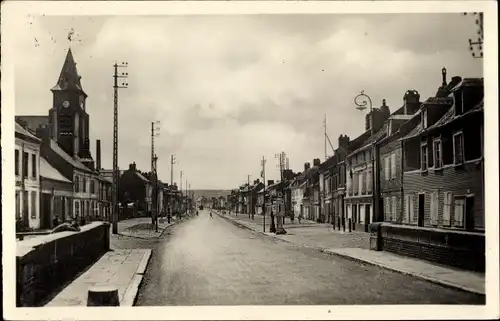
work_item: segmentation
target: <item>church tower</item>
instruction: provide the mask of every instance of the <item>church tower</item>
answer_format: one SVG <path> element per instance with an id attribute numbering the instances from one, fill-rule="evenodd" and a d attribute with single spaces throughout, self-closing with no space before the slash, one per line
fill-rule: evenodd
<path id="1" fill-rule="evenodd" d="M 89 116 L 86 111 L 86 101 L 87 95 L 84 91 L 81 84 L 81 78 L 78 73 L 71 49 L 71 47 L 67 53 L 59 78 L 56 85 L 51 90 L 53 94 L 53 105 L 49 112 L 49 120 L 50 134 L 51 138 L 57 142 L 66 153 L 75 158 L 79 158 L 85 165 L 91 168 L 93 167 L 93 160 L 90 152 L 89 127 Z"/>

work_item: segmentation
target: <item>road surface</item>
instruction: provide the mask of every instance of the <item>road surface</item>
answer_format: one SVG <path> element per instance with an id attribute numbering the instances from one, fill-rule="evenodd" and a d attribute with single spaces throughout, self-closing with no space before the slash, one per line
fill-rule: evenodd
<path id="1" fill-rule="evenodd" d="M 137 299 L 137 306 L 214 305 L 322 305 L 345 304 L 484 304 L 484 297 L 447 288 L 394 272 L 318 252 L 312 249 L 303 248 L 280 242 L 251 231 L 240 228 L 216 215 L 211 219 L 206 211 L 201 211 L 199 216 L 174 226 L 155 244 L 152 257 Z"/>

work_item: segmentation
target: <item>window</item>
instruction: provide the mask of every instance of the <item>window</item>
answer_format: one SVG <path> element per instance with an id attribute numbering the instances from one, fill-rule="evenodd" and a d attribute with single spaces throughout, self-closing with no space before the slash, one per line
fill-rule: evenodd
<path id="1" fill-rule="evenodd" d="M 443 226 L 450 226 L 451 220 L 451 212 L 452 194 L 449 192 L 445 192 L 444 194 L 443 213 Z"/>
<path id="2" fill-rule="evenodd" d="M 392 198 L 391 205 L 391 221 L 396 221 L 397 213 L 397 199 L 394 195 Z"/>
<path id="3" fill-rule="evenodd" d="M 438 200 L 438 192 L 434 192 L 431 194 L 430 201 L 430 224 L 434 226 L 438 224 Z"/>
<path id="4" fill-rule="evenodd" d="M 464 216 L 465 202 L 465 198 L 463 197 L 458 197 L 460 198 L 455 198 L 454 205 L 454 226 L 457 227 L 464 227 Z"/>
<path id="5" fill-rule="evenodd" d="M 19 219 L 21 218 L 20 198 L 20 193 L 21 192 L 17 191 L 15 193 L 15 198 L 16 204 L 15 202 L 16 210 L 16 218 Z"/>
<path id="6" fill-rule="evenodd" d="M 75 183 L 74 189 L 75 187 L 75 192 L 79 192 L 80 190 L 79 180 L 79 176 L 75 176 L 74 185 Z"/>
<path id="7" fill-rule="evenodd" d="M 371 193 L 372 191 L 372 169 L 369 169 L 367 173 L 367 180 L 366 178 L 367 182 L 366 187 L 368 193 Z"/>
<path id="8" fill-rule="evenodd" d="M 433 148 L 434 152 L 434 168 L 437 169 L 441 169 L 442 167 L 442 145 L 441 140 L 435 140 L 434 143 Z"/>
<path id="9" fill-rule="evenodd" d="M 457 165 L 463 164 L 464 160 L 464 154 L 463 137 L 463 133 L 458 133 L 453 136 L 453 146 L 454 160 L 454 164 Z"/>
<path id="10" fill-rule="evenodd" d="M 19 150 L 15 150 L 15 175 L 18 176 L 20 175 L 19 170 Z"/>
<path id="11" fill-rule="evenodd" d="M 82 179 L 82 183 L 83 187 L 82 185 L 82 190 L 85 194 L 86 190 L 86 178 L 84 178 Z"/>
<path id="12" fill-rule="evenodd" d="M 392 153 L 391 156 L 391 178 L 396 178 L 396 153 Z"/>
<path id="13" fill-rule="evenodd" d="M 403 222 L 409 224 L 414 222 L 415 221 L 413 203 L 413 194 L 407 194 L 405 200 L 405 215 L 403 218 Z"/>
<path id="14" fill-rule="evenodd" d="M 94 180 L 90 180 L 90 193 L 94 194 L 95 192 L 95 185 Z"/>
<path id="15" fill-rule="evenodd" d="M 391 221 L 391 199 L 388 197 L 385 198 L 384 207 L 385 221 Z"/>
<path id="16" fill-rule="evenodd" d="M 75 218 L 78 217 L 79 217 L 80 213 L 80 203 L 77 201 L 75 201 Z"/>
<path id="17" fill-rule="evenodd" d="M 364 172 L 360 172 L 359 175 L 359 190 L 358 194 L 363 194 L 365 192 L 364 181 L 364 177 L 365 173 Z"/>
<path id="18" fill-rule="evenodd" d="M 423 144 L 421 147 L 421 169 L 422 171 L 426 171 L 427 169 L 428 158 L 427 155 L 427 144 Z"/>
<path id="19" fill-rule="evenodd" d="M 36 178 L 37 176 L 37 161 L 36 154 L 32 154 L 32 178 Z"/>
<path id="20" fill-rule="evenodd" d="M 23 152 L 23 166 L 22 170 L 23 170 L 22 176 L 23 178 L 27 176 L 28 174 L 28 154 L 27 152 Z"/>
<path id="21" fill-rule="evenodd" d="M 384 172 L 385 180 L 389 180 L 390 178 L 390 159 L 389 157 L 385 157 L 384 160 Z"/>
<path id="22" fill-rule="evenodd" d="M 37 217 L 37 205 L 36 207 L 37 201 L 37 193 L 34 191 L 32 191 L 31 194 L 31 217 L 32 219 L 36 219 Z"/>
<path id="23" fill-rule="evenodd" d="M 424 109 L 423 108 L 421 116 L 422 118 L 422 125 L 423 129 L 427 128 L 427 111 L 428 110 Z"/>

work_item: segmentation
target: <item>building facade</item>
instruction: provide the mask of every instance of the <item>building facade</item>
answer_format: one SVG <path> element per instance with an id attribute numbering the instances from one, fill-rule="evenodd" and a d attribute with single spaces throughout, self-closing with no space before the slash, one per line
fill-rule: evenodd
<path id="1" fill-rule="evenodd" d="M 15 197 L 17 230 L 21 231 L 27 229 L 39 229 L 41 226 L 40 211 L 40 148 L 41 140 L 27 129 L 22 127 L 17 121 L 15 124 L 15 174 L 16 186 Z"/>
<path id="2" fill-rule="evenodd" d="M 483 99 L 484 92 L 482 79 L 463 79 L 451 92 L 450 97 L 429 99 L 421 108 L 421 123 L 417 130 L 404 137 L 404 183 L 403 222 L 420 227 L 436 227 L 461 231 L 484 232 L 484 159 L 483 134 L 484 130 Z"/>

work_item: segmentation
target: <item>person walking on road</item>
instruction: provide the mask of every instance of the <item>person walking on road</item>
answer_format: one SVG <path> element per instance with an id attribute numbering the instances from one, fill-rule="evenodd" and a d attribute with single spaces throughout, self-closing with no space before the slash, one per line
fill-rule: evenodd
<path id="1" fill-rule="evenodd" d="M 212 220 L 213 216 L 211 210 L 210 213 L 210 217 Z"/>

